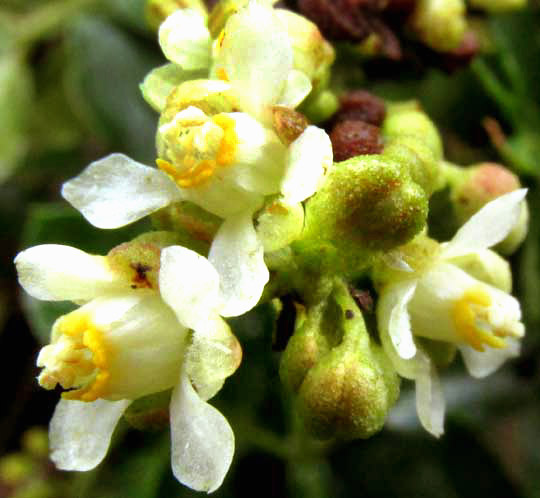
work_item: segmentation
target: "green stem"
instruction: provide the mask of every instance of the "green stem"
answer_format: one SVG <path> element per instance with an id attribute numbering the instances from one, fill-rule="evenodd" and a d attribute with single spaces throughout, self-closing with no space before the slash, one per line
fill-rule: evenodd
<path id="1" fill-rule="evenodd" d="M 60 0 L 53 3 L 48 3 L 33 10 L 18 21 L 19 25 L 17 31 L 18 37 L 17 41 L 22 46 L 29 46 L 44 37 L 49 35 L 60 28 L 73 17 L 82 11 L 101 2 L 103 0 Z"/>
<path id="2" fill-rule="evenodd" d="M 483 86 L 488 94 L 498 103 L 501 109 L 512 122 L 515 123 L 516 113 L 517 109 L 516 100 L 513 96 L 501 83 L 484 61 L 478 59 L 471 64 L 472 71 Z"/>

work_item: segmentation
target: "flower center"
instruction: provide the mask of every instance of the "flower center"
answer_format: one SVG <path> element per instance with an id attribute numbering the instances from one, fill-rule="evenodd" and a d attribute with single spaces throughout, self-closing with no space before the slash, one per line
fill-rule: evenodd
<path id="1" fill-rule="evenodd" d="M 210 121 L 190 129 L 183 127 L 179 131 L 174 128 L 166 131 L 167 139 L 170 144 L 169 151 L 173 159 L 173 163 L 160 158 L 156 160 L 158 168 L 167 173 L 181 188 L 189 188 L 196 187 L 205 183 L 211 178 L 219 167 L 225 167 L 231 164 L 235 158 L 238 140 L 235 127 L 235 121 L 225 114 L 219 114 L 212 117 Z M 220 139 L 215 147 L 216 126 L 220 134 Z"/>
<path id="2" fill-rule="evenodd" d="M 497 349 L 504 349 L 507 345 L 504 339 L 508 337 L 521 337 L 523 333 L 523 325 L 518 321 L 507 317 L 505 312 L 498 306 L 493 304 L 492 298 L 487 291 L 482 288 L 468 289 L 454 304 L 453 313 L 453 319 L 459 334 L 462 339 L 474 349 L 481 352 L 485 351 L 485 345 Z"/>
<path id="3" fill-rule="evenodd" d="M 62 394 L 64 398 L 91 402 L 103 396 L 110 376 L 108 369 L 109 364 L 107 350 L 103 340 L 102 333 L 91 321 L 88 315 L 76 311 L 60 318 L 54 334 L 59 338 L 41 350 L 36 364 L 44 368 L 38 378 L 39 385 L 47 389 L 54 389 L 58 383 L 65 389 L 73 389 Z"/>

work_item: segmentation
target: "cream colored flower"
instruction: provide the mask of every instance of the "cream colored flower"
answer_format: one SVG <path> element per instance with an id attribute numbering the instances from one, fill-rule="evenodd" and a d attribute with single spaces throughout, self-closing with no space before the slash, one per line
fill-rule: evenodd
<path id="1" fill-rule="evenodd" d="M 181 482 L 194 489 L 210 492 L 220 486 L 230 465 L 234 450 L 234 436 L 226 419 L 207 402 L 221 387 L 226 377 L 232 374 L 238 366 L 241 356 L 239 344 L 220 315 L 218 295 L 219 276 L 207 260 L 190 250 L 177 246 L 167 247 L 160 252 L 158 281 L 154 283 L 146 279 L 143 286 L 136 285 L 124 275 L 113 270 L 107 257 L 90 255 L 72 247 L 56 245 L 41 245 L 22 251 L 15 260 L 21 285 L 34 298 L 49 300 L 73 300 L 82 306 L 59 318 L 53 326 L 51 341 L 39 354 L 37 365 L 43 367 L 38 379 L 43 388 L 52 389 L 58 384 L 67 390 L 56 408 L 50 427 L 51 458 L 63 470 L 88 470 L 94 468 L 105 456 L 116 424 L 130 403 L 137 398 L 172 388 L 170 412 L 173 473 Z"/>

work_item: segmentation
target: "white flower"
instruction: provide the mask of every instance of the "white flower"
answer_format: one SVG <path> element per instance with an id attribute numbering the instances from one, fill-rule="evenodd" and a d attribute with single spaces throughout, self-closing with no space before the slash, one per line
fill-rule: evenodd
<path id="1" fill-rule="evenodd" d="M 432 261 L 420 270 L 403 273 L 402 278 L 383 287 L 380 293 L 377 313 L 382 342 L 400 376 L 416 380 L 416 404 L 419 417 L 424 427 L 436 437 L 443 433 L 444 399 L 435 367 L 429 356 L 414 340 L 414 336 L 457 344 L 469 372 L 473 377 L 483 377 L 490 374 L 509 358 L 517 355 L 519 351 L 519 340 L 524 334 L 520 306 L 517 300 L 505 292 L 476 278 L 459 267 L 459 257 L 481 252 L 503 240 L 518 220 L 526 190 L 521 189 L 500 197 L 487 204 L 464 225 L 459 230 L 450 242 L 442 245 Z"/>
<path id="2" fill-rule="evenodd" d="M 73 300 L 82 306 L 59 318 L 53 326 L 51 343 L 41 350 L 37 362 L 43 369 L 38 379 L 43 388 L 52 389 L 58 384 L 67 389 L 57 407 L 50 426 L 51 457 L 58 467 L 65 470 L 89 470 L 99 464 L 106 454 L 114 428 L 131 401 L 146 395 L 172 388 L 170 414 L 173 474 L 183 483 L 191 488 L 210 492 L 219 487 L 230 465 L 234 450 L 234 436 L 226 419 L 206 401 L 217 393 L 226 378 L 237 369 L 241 354 L 238 343 L 221 317 L 218 297 L 219 276 L 207 260 L 190 250 L 177 246 L 165 247 L 156 263 L 160 268 L 155 286 L 147 279 L 141 289 L 124 275 L 111 269 L 107 257 L 90 255 L 72 247 L 56 245 L 41 245 L 21 252 L 15 260 L 21 285 L 33 297 L 49 300 Z"/>
<path id="3" fill-rule="evenodd" d="M 190 9 L 179 9 L 167 18 L 159 28 L 159 42 L 164 54 L 172 63 L 152 71 L 146 78 L 141 87 L 144 97 L 159 113 L 164 109 L 167 95 L 179 82 L 198 77 L 209 77 L 222 80 L 231 88 L 241 111 L 246 112 L 265 124 L 271 123 L 270 106 L 278 105 L 294 108 L 311 92 L 311 80 L 303 73 L 293 68 L 293 47 L 285 25 L 270 4 L 275 2 L 252 1 L 230 17 L 217 40 L 213 41 L 206 25 L 206 18 L 200 12 Z"/>

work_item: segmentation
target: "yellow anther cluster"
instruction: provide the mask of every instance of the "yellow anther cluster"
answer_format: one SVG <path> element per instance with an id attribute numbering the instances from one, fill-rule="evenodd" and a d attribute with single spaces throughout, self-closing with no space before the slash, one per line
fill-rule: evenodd
<path id="1" fill-rule="evenodd" d="M 58 383 L 65 389 L 78 388 L 62 394 L 64 398 L 85 401 L 93 401 L 105 395 L 107 385 L 110 375 L 108 369 L 109 365 L 108 352 L 100 330 L 94 325 L 86 314 L 75 312 L 63 317 L 59 323 L 56 332 L 58 340 L 45 348 L 52 348 L 47 356 L 45 368 L 39 378 L 39 382 L 43 387 L 51 389 Z"/>
<path id="2" fill-rule="evenodd" d="M 483 288 L 474 288 L 466 291 L 458 301 L 454 304 L 453 317 L 458 332 L 463 340 L 476 350 L 481 352 L 485 351 L 484 345 L 497 349 L 502 349 L 507 346 L 503 338 L 511 334 L 508 331 L 500 329 L 494 329 L 489 320 L 489 309 L 492 304 L 492 300 L 488 293 Z"/>
<path id="3" fill-rule="evenodd" d="M 156 161 L 157 167 L 166 173 L 182 188 L 191 188 L 199 186 L 207 182 L 213 175 L 218 167 L 225 167 L 231 164 L 235 158 L 238 140 L 235 128 L 235 121 L 230 117 L 225 114 L 219 114 L 212 117 L 212 121 L 223 130 L 223 135 L 216 153 L 214 159 L 205 159 L 197 162 L 194 155 L 190 153 L 193 146 L 193 137 L 185 143 L 185 147 L 189 153 L 185 155 L 179 168 L 169 161 L 159 158 Z"/>

